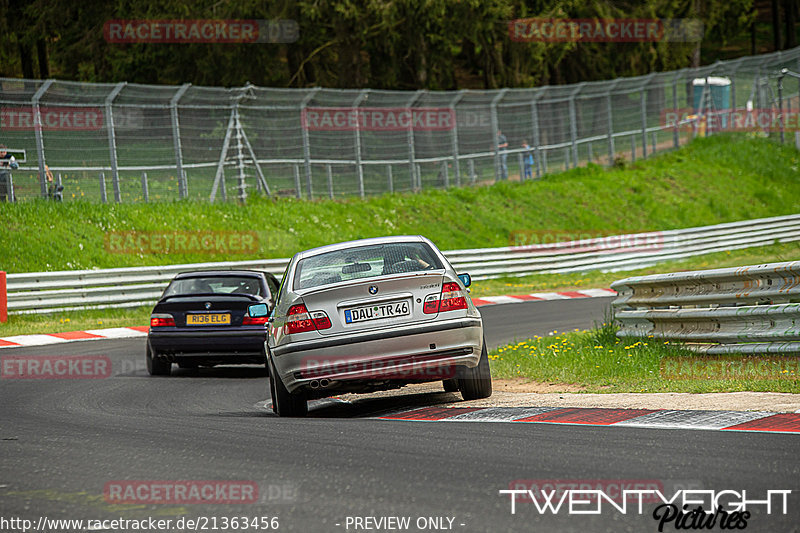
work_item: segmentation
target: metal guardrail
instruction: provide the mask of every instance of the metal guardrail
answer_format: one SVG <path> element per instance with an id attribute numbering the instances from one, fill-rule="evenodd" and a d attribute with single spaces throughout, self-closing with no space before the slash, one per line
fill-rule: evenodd
<path id="1" fill-rule="evenodd" d="M 613 305 L 615 319 L 620 323 L 619 337 L 647 337 L 684 343 L 687 348 L 707 354 L 727 354 L 800 353 L 800 261 L 690 272 L 684 272 L 628 278 L 613 283 L 611 287 L 619 293 Z"/>
<path id="2" fill-rule="evenodd" d="M 470 273 L 477 280 L 545 273 L 585 272 L 595 270 L 615 271 L 643 268 L 663 261 L 681 259 L 703 254 L 783 242 L 800 241 L 800 214 L 686 229 L 615 236 L 527 246 L 447 251 L 445 255 L 457 270 Z M 11 314 L 38 313 L 95 308 L 130 307 L 152 304 L 157 300 L 168 282 L 178 273 L 194 270 L 229 269 L 251 269 L 268 271 L 280 278 L 289 259 L 259 260 L 74 271 L 8 274 L 8 309 Z"/>

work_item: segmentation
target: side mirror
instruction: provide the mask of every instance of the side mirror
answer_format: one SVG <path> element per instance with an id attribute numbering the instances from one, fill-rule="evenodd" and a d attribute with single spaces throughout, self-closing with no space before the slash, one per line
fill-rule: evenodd
<path id="1" fill-rule="evenodd" d="M 253 304 L 248 307 L 248 313 L 250 317 L 255 318 L 267 316 L 269 313 L 269 311 L 266 304 L 261 303 L 259 304 Z"/>
<path id="2" fill-rule="evenodd" d="M 470 274 L 466 273 L 462 273 L 464 274 L 458 274 L 459 279 L 461 280 L 465 287 L 465 288 L 470 286 L 471 284 L 471 278 Z"/>

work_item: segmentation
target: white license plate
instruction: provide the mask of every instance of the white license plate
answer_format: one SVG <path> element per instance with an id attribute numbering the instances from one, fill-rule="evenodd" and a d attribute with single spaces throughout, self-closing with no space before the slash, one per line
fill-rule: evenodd
<path id="1" fill-rule="evenodd" d="M 348 324 L 409 315 L 411 314 L 410 305 L 408 300 L 404 300 L 371 305 L 355 307 L 344 310 L 345 322 Z"/>

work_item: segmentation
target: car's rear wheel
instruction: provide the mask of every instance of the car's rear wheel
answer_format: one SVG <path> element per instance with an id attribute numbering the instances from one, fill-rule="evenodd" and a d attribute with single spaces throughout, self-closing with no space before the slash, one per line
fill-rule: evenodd
<path id="1" fill-rule="evenodd" d="M 153 376 L 160 375 L 168 376 L 171 372 L 171 363 L 160 359 L 154 355 L 148 343 L 146 349 L 146 364 L 149 375 Z"/>
<path id="2" fill-rule="evenodd" d="M 490 397 L 492 393 L 492 383 L 489 365 L 488 352 L 484 341 L 478 366 L 471 368 L 460 368 L 460 374 L 457 380 L 458 386 L 464 400 L 472 400 Z"/>
<path id="3" fill-rule="evenodd" d="M 281 417 L 303 417 L 307 415 L 308 410 L 307 399 L 305 393 L 301 391 L 294 393 L 290 393 L 283 384 L 273 364 L 270 368 L 270 385 L 272 389 L 273 401 L 274 408 L 277 408 L 277 414 Z"/>
<path id="4" fill-rule="evenodd" d="M 443 387 L 445 392 L 458 392 L 459 388 L 457 379 L 453 378 L 454 379 L 449 379 L 443 380 Z"/>

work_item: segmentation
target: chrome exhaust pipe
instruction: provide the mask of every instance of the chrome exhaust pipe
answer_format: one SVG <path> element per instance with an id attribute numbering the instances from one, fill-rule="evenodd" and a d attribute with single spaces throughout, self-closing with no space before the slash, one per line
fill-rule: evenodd
<path id="1" fill-rule="evenodd" d="M 325 378 L 319 380 L 319 387 L 322 388 L 327 388 L 330 384 L 330 380 Z"/>
<path id="2" fill-rule="evenodd" d="M 320 386 L 320 382 L 317 380 L 313 380 L 309 382 L 309 387 L 312 389 L 318 389 Z"/>

